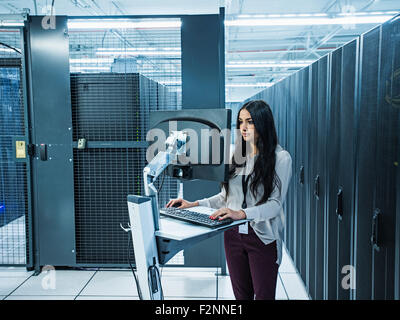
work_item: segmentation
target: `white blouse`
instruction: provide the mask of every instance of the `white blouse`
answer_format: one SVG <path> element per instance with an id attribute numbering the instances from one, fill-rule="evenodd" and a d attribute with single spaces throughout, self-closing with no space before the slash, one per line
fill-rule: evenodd
<path id="1" fill-rule="evenodd" d="M 255 205 L 261 198 L 264 189 L 262 185 L 258 186 L 256 198 L 253 195 L 250 188 L 251 178 L 248 184 L 246 199 L 247 208 L 242 210 L 246 213 L 247 219 L 251 219 L 250 224 L 263 243 L 268 244 L 276 240 L 277 248 L 277 259 L 276 263 L 280 265 L 282 257 L 282 244 L 285 221 L 283 206 L 292 174 L 292 160 L 290 154 L 279 145 L 277 145 L 276 151 L 276 160 L 275 171 L 281 182 L 281 193 L 276 186 L 266 202 L 260 205 Z M 225 189 L 221 188 L 221 192 L 211 197 L 199 200 L 199 205 L 218 209 L 226 207 L 235 210 L 240 210 L 244 199 L 244 194 L 242 186 L 242 175 L 251 173 L 255 160 L 257 156 L 247 156 L 246 163 L 246 167 L 237 169 L 237 175 L 229 180 L 229 190 L 226 203 L 225 200 Z"/>

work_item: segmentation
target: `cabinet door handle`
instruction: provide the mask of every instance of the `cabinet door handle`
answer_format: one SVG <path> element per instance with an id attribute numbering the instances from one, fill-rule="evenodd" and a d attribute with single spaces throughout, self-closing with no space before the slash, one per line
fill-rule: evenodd
<path id="1" fill-rule="evenodd" d="M 320 177 L 321 176 L 317 175 L 314 180 L 314 194 L 317 198 L 318 199 L 319 199 L 320 193 Z"/>
<path id="2" fill-rule="evenodd" d="M 371 244 L 376 251 L 379 251 L 380 249 L 380 243 L 378 237 L 379 224 L 381 213 L 380 209 L 378 208 L 377 207 L 374 211 L 374 212 L 372 220 L 372 227 Z"/>
<path id="3" fill-rule="evenodd" d="M 39 149 L 40 159 L 42 161 L 47 161 L 47 144 L 42 143 L 39 145 Z"/>
<path id="4" fill-rule="evenodd" d="M 304 166 L 301 166 L 300 168 L 300 172 L 299 183 L 302 185 L 304 185 Z"/>
<path id="5" fill-rule="evenodd" d="M 340 187 L 339 187 L 337 195 L 337 200 L 336 213 L 339 219 L 342 220 L 343 212 L 343 189 Z"/>

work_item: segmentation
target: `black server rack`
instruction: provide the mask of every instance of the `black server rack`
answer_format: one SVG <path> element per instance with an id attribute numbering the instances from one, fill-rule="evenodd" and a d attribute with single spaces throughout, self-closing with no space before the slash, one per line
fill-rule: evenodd
<path id="1" fill-rule="evenodd" d="M 149 112 L 166 109 L 169 101 L 176 97 L 163 86 L 137 73 L 127 74 L 71 74 L 71 91 L 73 122 L 74 152 L 75 213 L 76 237 L 76 263 L 81 266 L 100 265 L 111 266 L 127 265 L 128 248 L 129 244 L 128 234 L 121 229 L 120 224 L 127 226 L 129 222 L 128 210 L 126 200 L 128 194 L 144 195 L 142 176 L 146 163 L 146 134 L 149 128 Z M 164 187 L 159 194 L 159 205 L 163 205 L 170 198 L 177 196 L 178 183 L 170 177 L 164 177 Z M 77 148 L 77 141 L 82 138 L 86 139 L 86 148 Z M 133 263 L 134 254 L 131 247 L 130 254 Z M 160 187 L 160 181 L 155 181 L 156 188 Z M 176 104 L 168 107 L 176 109 Z"/>
<path id="2" fill-rule="evenodd" d="M 358 112 L 358 130 L 356 174 L 355 234 L 355 254 L 356 284 L 355 299 L 371 299 L 373 290 L 372 261 L 375 249 L 371 244 L 371 230 L 373 225 L 380 220 L 378 212 L 374 212 L 375 205 L 376 179 L 376 172 L 377 164 L 376 160 L 377 148 L 377 107 L 378 103 L 377 99 L 378 85 L 380 28 L 376 28 L 361 37 L 360 68 L 360 80 Z"/>
<path id="3" fill-rule="evenodd" d="M 327 265 L 326 278 L 325 282 L 327 285 L 324 296 L 328 299 L 337 299 L 338 267 L 338 234 L 339 216 L 335 215 L 338 202 L 343 200 L 343 190 L 338 188 L 338 164 L 340 156 L 340 150 L 339 146 L 340 142 L 340 134 L 339 130 L 340 126 L 341 104 L 342 86 L 342 52 L 343 48 L 339 48 L 332 53 L 330 67 L 331 78 L 330 85 L 329 133 L 327 139 L 327 184 L 328 188 L 327 193 L 327 232 L 326 236 L 327 240 Z M 343 216 L 343 209 L 338 213 Z"/>
<path id="4" fill-rule="evenodd" d="M 396 300 L 400 300 L 400 222 L 399 224 L 400 218 L 400 188 L 398 187 L 400 184 L 400 172 L 399 167 L 400 139 L 397 139 L 397 157 L 396 161 L 397 173 L 397 180 L 396 184 L 397 188 L 396 193 L 396 226 L 395 249 L 395 278 L 394 283 L 395 289 L 394 295 Z M 400 127 L 400 116 L 398 113 L 397 118 L 397 126 Z"/>
<path id="5" fill-rule="evenodd" d="M 308 173 L 309 169 L 308 162 L 308 150 L 309 146 L 308 139 L 308 130 L 309 86 L 309 68 L 303 68 L 298 74 L 299 78 L 296 85 L 298 89 L 298 104 L 296 110 L 296 147 L 294 153 L 295 172 L 298 174 L 293 176 L 295 177 L 292 185 L 297 185 L 295 197 L 297 221 L 296 226 L 292 226 L 296 229 L 296 266 L 303 280 L 307 278 L 307 254 L 308 250 L 306 249 L 307 243 L 307 235 L 306 228 L 307 216 L 308 182 Z"/>
<path id="6" fill-rule="evenodd" d="M 317 150 L 315 155 L 311 155 L 315 161 L 312 166 L 315 168 L 314 185 L 315 223 L 315 264 L 316 272 L 315 295 L 316 299 L 322 299 L 324 287 L 324 270 L 325 241 L 326 209 L 325 211 L 327 182 L 326 171 L 326 155 L 327 123 L 326 117 L 328 106 L 327 100 L 328 76 L 329 54 L 318 61 L 318 76 L 317 80 L 318 84 L 317 103 L 317 113 L 315 116 L 317 120 L 316 128 L 317 128 L 316 146 Z"/>
<path id="7" fill-rule="evenodd" d="M 293 174 L 285 205 L 286 222 L 284 242 L 313 299 L 398 299 L 400 295 L 400 244 L 399 166 L 400 140 L 398 135 L 400 124 L 400 20 L 398 16 L 360 36 L 296 73 L 259 93 L 251 99 L 264 99 L 272 107 L 280 143 L 291 154 L 293 161 Z"/>
<path id="8" fill-rule="evenodd" d="M 26 140 L 22 138 L 25 134 L 25 116 L 24 103 L 22 93 L 22 80 L 21 59 L 15 58 L 0 58 L 0 99 L 1 103 L 0 118 L 0 179 L 1 183 L 0 194 L 0 227 L 8 224 L 14 220 L 26 215 L 27 209 L 27 198 L 26 163 L 15 159 L 15 147 L 14 145 L 16 140 Z M 8 249 L 4 246 L 4 250 Z"/>
<path id="9" fill-rule="evenodd" d="M 332 97 L 330 106 L 331 112 L 331 127 L 330 134 L 331 144 L 328 151 L 329 165 L 329 176 L 328 227 L 328 272 L 326 298 L 331 299 L 350 299 L 350 295 L 353 284 L 348 281 L 343 281 L 343 276 L 352 271 L 352 235 L 354 203 L 355 139 L 355 128 L 356 123 L 355 112 L 356 98 L 355 94 L 357 77 L 358 38 L 348 44 L 332 55 Z"/>
<path id="10" fill-rule="evenodd" d="M 397 179 L 396 184 L 396 220 L 395 253 L 395 261 L 394 265 L 395 269 L 394 292 L 394 298 L 398 300 L 400 299 L 400 222 L 400 151 L 400 138 L 396 134 L 394 143 L 396 149 L 395 150 L 394 163 L 397 173 L 396 172 Z M 388 100 L 396 111 L 393 116 L 396 120 L 395 128 L 400 128 L 400 77 L 400 73 L 395 71 L 394 70 L 399 70 L 400 66 L 400 42 L 399 38 L 400 34 L 399 26 L 397 23 L 397 29 L 393 30 L 392 34 L 395 44 L 393 45 L 393 74 L 390 78 L 391 80 L 387 92 Z"/>
<path id="11" fill-rule="evenodd" d="M 295 146 L 296 119 L 297 97 L 296 82 L 298 78 L 298 74 L 297 74 L 290 77 L 287 82 L 286 93 L 287 93 L 286 118 L 286 141 L 286 148 L 291 155 L 295 153 Z M 287 190 L 286 208 L 287 212 L 290 212 L 291 226 L 289 239 L 290 245 L 292 249 L 292 256 L 295 260 L 297 256 L 296 243 L 296 234 L 297 228 L 294 227 L 297 225 L 297 213 L 295 199 L 295 191 L 296 185 L 292 183 L 292 186 Z M 294 159 L 292 159 L 292 176 L 295 176 L 295 166 Z"/>
<path id="12" fill-rule="evenodd" d="M 316 276 L 317 272 L 316 267 L 316 239 L 315 234 L 316 224 L 315 226 L 317 206 L 316 205 L 318 193 L 318 176 L 316 163 L 316 159 L 314 159 L 318 151 L 317 147 L 318 147 L 317 139 L 318 135 L 317 121 L 318 105 L 318 62 L 314 62 L 310 68 L 310 78 L 311 86 L 310 93 L 309 126 L 308 125 L 310 144 L 308 156 L 309 168 L 308 175 L 309 173 L 309 182 L 308 187 L 310 191 L 309 194 L 309 205 L 308 220 L 307 224 L 308 228 L 308 262 L 309 276 L 307 285 L 311 296 L 315 297 Z"/>
<path id="13" fill-rule="evenodd" d="M 396 208 L 396 154 L 396 150 L 399 128 L 397 121 L 398 109 L 392 97 L 399 94 L 399 81 L 394 79 L 395 73 L 399 71 L 400 37 L 400 24 L 398 19 L 380 26 L 380 48 L 378 82 L 377 129 L 376 179 L 375 204 L 374 211 L 378 216 L 374 222 L 378 224 L 372 232 L 373 240 L 373 247 L 377 241 L 376 250 L 373 251 L 373 275 L 374 279 L 372 297 L 376 299 L 394 299 L 395 234 L 396 218 L 395 214 Z"/>
<path id="14" fill-rule="evenodd" d="M 32 245 L 31 236 L 32 232 L 31 193 L 31 183 L 29 177 L 31 169 L 28 151 L 24 157 L 17 158 L 16 149 L 17 141 L 23 141 L 25 150 L 28 150 L 29 132 L 26 97 L 24 61 L 17 52 L 0 52 L 0 181 L 0 227 L 2 234 L 0 244 L 0 266 L 12 266 L 16 265 L 30 267 L 32 266 Z M 12 46 L 20 47 L 22 31 L 9 29 L 4 31 L 10 31 L 10 37 L 0 38 L 2 42 Z"/>

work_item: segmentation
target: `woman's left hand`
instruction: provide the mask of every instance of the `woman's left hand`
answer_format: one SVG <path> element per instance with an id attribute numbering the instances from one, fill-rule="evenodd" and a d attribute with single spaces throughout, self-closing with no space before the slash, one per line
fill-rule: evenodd
<path id="1" fill-rule="evenodd" d="M 239 210 L 237 211 L 227 208 L 221 208 L 215 212 L 209 217 L 212 219 L 218 219 L 222 220 L 228 218 L 232 218 L 230 219 L 237 220 L 246 219 L 246 215 L 244 211 L 243 210 Z"/>

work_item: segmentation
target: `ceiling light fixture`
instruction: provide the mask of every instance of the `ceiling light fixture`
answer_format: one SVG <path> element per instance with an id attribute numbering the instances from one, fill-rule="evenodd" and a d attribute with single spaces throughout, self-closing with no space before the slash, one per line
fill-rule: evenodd
<path id="1" fill-rule="evenodd" d="M 232 83 L 224 85 L 227 87 L 269 87 L 275 84 L 273 82 L 269 82 L 267 83 Z"/>
<path id="2" fill-rule="evenodd" d="M 227 68 L 250 68 L 248 69 L 255 68 L 272 68 L 277 67 L 288 68 L 292 67 L 299 68 L 304 67 L 309 65 L 311 63 L 232 63 L 226 65 Z"/>
<path id="3" fill-rule="evenodd" d="M 147 28 L 181 28 L 181 20 L 166 20 L 160 21 L 156 20 L 140 21 L 125 20 L 117 19 L 104 19 L 100 20 L 68 20 L 68 30 L 85 29 L 124 29 Z"/>
<path id="4" fill-rule="evenodd" d="M 84 58 L 76 59 L 72 58 L 69 60 L 71 64 L 97 64 L 106 63 L 110 63 L 114 62 L 114 59 L 112 58 Z"/>
<path id="5" fill-rule="evenodd" d="M 125 50 L 121 50 L 119 51 L 98 51 L 97 50 L 96 55 L 114 55 L 135 56 L 153 56 L 164 55 L 168 56 L 175 55 L 181 55 L 181 51 L 141 51 Z"/>
<path id="6" fill-rule="evenodd" d="M 24 26 L 24 22 L 18 21 L 10 21 L 0 20 L 0 27 L 19 27 Z"/>
<path id="7" fill-rule="evenodd" d="M 285 18 L 263 19 L 245 19 L 225 20 L 225 26 L 246 26 L 250 27 L 259 26 L 284 26 L 315 25 L 326 25 L 367 24 L 383 23 L 393 17 L 392 15 L 380 15 L 372 16 L 374 15 L 364 16 L 344 16 L 332 18 L 315 17 L 311 18 Z"/>

